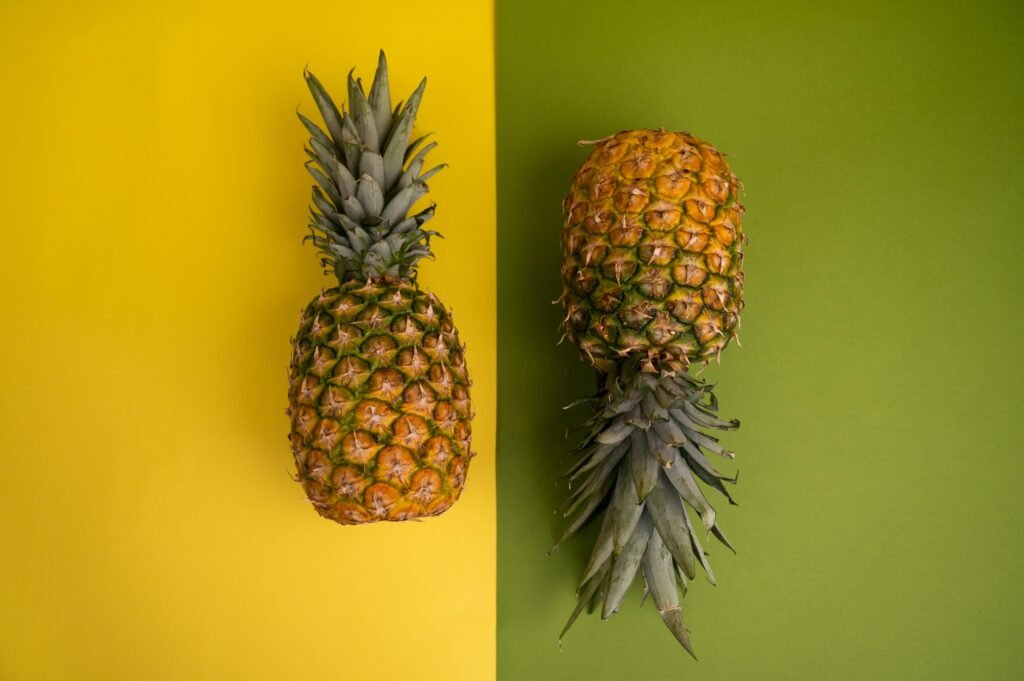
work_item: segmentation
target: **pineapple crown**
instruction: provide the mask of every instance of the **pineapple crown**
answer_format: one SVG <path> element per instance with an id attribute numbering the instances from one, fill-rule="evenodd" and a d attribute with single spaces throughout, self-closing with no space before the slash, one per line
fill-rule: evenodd
<path id="1" fill-rule="evenodd" d="M 426 155 L 436 146 L 436 142 L 424 144 L 428 135 L 409 141 L 426 83 L 425 77 L 407 100 L 392 109 L 385 54 L 381 51 L 375 76 L 368 95 L 350 71 L 348 78 L 348 111 L 338 109 L 318 79 L 307 69 L 303 74 L 326 127 L 326 132 L 299 112 L 299 119 L 311 135 L 306 153 L 312 159 L 305 166 L 318 185 L 313 186 L 309 237 L 321 252 L 321 263 L 335 272 L 340 281 L 379 279 L 415 279 L 415 267 L 421 258 L 433 256 L 429 246 L 430 237 L 439 235 L 422 227 L 434 215 L 434 204 L 411 216 L 410 210 L 428 191 L 427 181 L 445 166 L 441 164 L 423 172 Z"/>

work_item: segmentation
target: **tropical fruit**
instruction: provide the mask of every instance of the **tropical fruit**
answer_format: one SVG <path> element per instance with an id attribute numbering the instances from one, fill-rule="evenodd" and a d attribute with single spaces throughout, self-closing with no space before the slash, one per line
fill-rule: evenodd
<path id="1" fill-rule="evenodd" d="M 594 150 L 575 175 L 565 203 L 562 248 L 564 334 L 578 347 L 581 357 L 599 371 L 601 388 L 590 402 L 595 409 L 569 475 L 573 490 L 564 512 L 571 519 L 556 548 L 593 517 L 604 515 L 597 541 L 578 588 L 578 605 L 565 627 L 566 631 L 584 609 L 599 607 L 605 619 L 619 609 L 631 584 L 639 574 L 665 624 L 688 652 L 694 654 L 679 600 L 700 567 L 713 584 L 716 580 L 702 542 L 711 535 L 731 549 L 704 490 L 709 487 L 733 501 L 725 484 L 736 481 L 712 465 L 707 453 L 732 459 L 735 455 L 705 431 L 736 429 L 740 423 L 717 418 L 717 402 L 709 384 L 687 373 L 689 366 L 716 358 L 736 334 L 743 305 L 743 235 L 738 181 L 719 151 L 688 133 L 633 129 L 593 143 Z"/>
<path id="2" fill-rule="evenodd" d="M 425 78 L 405 103 L 392 109 L 386 60 L 382 51 L 370 93 L 350 74 L 348 80 L 348 110 L 340 112 L 317 78 L 307 71 L 305 77 L 327 131 L 299 113 L 299 118 L 310 134 L 307 168 L 315 181 L 309 238 L 319 250 L 321 263 L 338 283 L 315 297 L 302 312 L 289 370 L 290 439 L 297 477 L 314 508 L 323 516 L 343 524 L 405 520 L 440 514 L 461 495 L 470 458 L 472 410 L 465 353 L 451 317 L 437 297 L 416 285 L 416 267 L 419 259 L 431 256 L 430 237 L 437 235 L 423 226 L 435 213 L 432 205 L 413 212 L 428 189 L 426 182 L 444 166 L 424 170 L 425 157 L 437 144 L 422 137 L 409 141 L 425 87 Z"/>
<path id="3" fill-rule="evenodd" d="M 738 200 L 739 184 L 719 151 L 691 135 L 660 130 L 638 130 L 619 133 L 596 143 L 593 153 L 577 172 L 564 203 L 565 225 L 562 236 L 565 332 L 590 362 L 604 371 L 620 358 L 642 353 L 659 366 L 686 367 L 691 361 L 716 357 L 736 333 L 743 304 L 742 264 L 744 236 L 739 222 L 744 211 Z"/>

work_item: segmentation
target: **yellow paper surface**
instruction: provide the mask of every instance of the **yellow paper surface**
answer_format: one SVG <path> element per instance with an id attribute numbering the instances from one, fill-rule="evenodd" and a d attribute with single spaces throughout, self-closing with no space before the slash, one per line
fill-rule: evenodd
<path id="1" fill-rule="evenodd" d="M 0 289 L 3 303 L 0 456 L 0 679 L 486 679 L 494 676 L 495 201 L 492 2 L 387 3 L 6 3 L 0 9 L 0 147 Z M 406 98 L 424 74 L 429 80 L 417 130 L 435 132 L 440 145 L 431 158 L 451 165 L 430 184 L 439 212 L 430 226 L 444 233 L 419 277 L 454 313 L 474 378 L 474 458 L 463 497 L 447 514 L 424 522 L 343 527 L 317 517 L 295 482 L 286 433 L 286 370 L 300 308 L 330 280 L 321 275 L 314 248 L 302 245 L 311 180 L 303 168 L 305 134 L 293 111 L 317 117 L 301 73 L 307 63 L 341 103 L 350 66 L 369 83 L 380 47 L 388 51 L 394 100 Z"/>

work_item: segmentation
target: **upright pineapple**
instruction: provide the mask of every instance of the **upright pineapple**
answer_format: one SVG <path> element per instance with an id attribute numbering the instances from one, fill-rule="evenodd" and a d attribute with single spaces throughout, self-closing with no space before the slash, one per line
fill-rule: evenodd
<path id="1" fill-rule="evenodd" d="M 433 205 L 410 216 L 410 210 L 429 191 L 426 182 L 444 166 L 423 171 L 425 158 L 436 142 L 409 141 L 426 82 L 425 78 L 406 102 L 392 109 L 385 56 L 382 51 L 369 94 L 350 73 L 348 80 L 348 112 L 340 112 L 316 77 L 307 71 L 304 76 L 325 124 L 326 132 L 300 113 L 299 118 L 310 134 L 307 168 L 317 183 L 313 190 L 309 240 L 321 251 L 321 263 L 338 278 L 338 285 L 320 293 L 304 308 L 294 343 L 289 375 L 290 439 L 299 481 L 319 514 L 343 524 L 410 519 L 440 514 L 457 500 L 463 488 L 469 459 L 472 412 L 464 350 L 448 312 L 434 295 L 418 288 L 415 267 L 421 258 L 432 256 L 428 242 L 435 233 L 422 227 L 434 215 Z"/>
<path id="2" fill-rule="evenodd" d="M 677 578 L 684 592 L 699 563 L 713 584 L 715 579 L 702 544 L 698 525 L 731 549 L 698 480 L 732 500 L 723 482 L 736 482 L 713 467 L 704 450 L 731 459 L 734 455 L 703 430 L 738 428 L 738 422 L 717 419 L 717 404 L 710 386 L 686 373 L 692 361 L 706 362 L 718 356 L 736 333 L 743 304 L 742 250 L 745 238 L 739 222 L 744 211 L 738 200 L 739 183 L 718 150 L 691 135 L 660 130 L 634 130 L 602 139 L 576 174 L 564 204 L 565 222 L 562 235 L 564 332 L 578 346 L 582 358 L 600 371 L 602 383 L 579 459 L 568 473 L 575 486 L 564 515 L 573 517 L 558 545 L 598 512 L 605 514 L 597 542 L 580 584 L 579 603 L 566 626 L 566 631 L 585 607 L 600 604 L 604 619 L 616 611 L 639 571 L 666 625 L 688 652 L 693 653 L 680 606 Z M 687 506 L 696 513 L 700 524 L 690 518 Z"/>

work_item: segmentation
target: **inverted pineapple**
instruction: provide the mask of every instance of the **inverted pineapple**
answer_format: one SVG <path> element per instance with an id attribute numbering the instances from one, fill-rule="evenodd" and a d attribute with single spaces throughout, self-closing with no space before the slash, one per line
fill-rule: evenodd
<path id="1" fill-rule="evenodd" d="M 598 540 L 580 583 L 578 605 L 566 626 L 566 631 L 584 608 L 600 606 L 604 619 L 619 609 L 630 583 L 640 574 L 661 616 L 678 641 L 693 655 L 678 596 L 701 567 L 713 584 L 715 579 L 700 537 L 710 533 L 731 549 L 700 483 L 730 497 L 724 483 L 736 481 L 717 470 L 704 453 L 735 456 L 704 431 L 735 429 L 739 421 L 721 421 L 711 386 L 687 374 L 689 364 L 717 358 L 736 333 L 743 304 L 741 204 L 738 200 L 739 184 L 719 151 L 691 135 L 660 130 L 633 130 L 602 139 L 576 174 L 565 202 L 562 253 L 564 328 L 584 359 L 601 373 L 601 384 L 578 460 L 568 473 L 574 486 L 564 514 L 572 518 L 558 545 L 596 514 L 604 514 Z"/>
<path id="2" fill-rule="evenodd" d="M 649 130 L 622 132 L 597 143 L 593 153 L 577 172 L 564 205 L 566 219 L 562 237 L 563 255 L 562 271 L 567 335 L 596 367 L 607 370 L 617 360 L 634 353 L 644 354 L 666 366 L 687 367 L 691 360 L 717 356 L 735 334 L 742 305 L 742 250 L 744 239 L 740 224 L 743 209 L 738 200 L 739 183 L 718 150 L 688 134 Z"/>
<path id="3" fill-rule="evenodd" d="M 436 144 L 410 138 L 426 82 L 425 78 L 406 102 L 391 109 L 386 59 L 382 52 L 369 94 L 350 73 L 348 80 L 348 112 L 340 112 L 313 73 L 304 74 L 327 130 L 298 114 L 310 134 L 307 168 L 315 180 L 309 239 L 320 249 L 322 265 L 337 277 L 338 285 L 322 292 L 305 307 L 294 343 L 289 375 L 290 440 L 300 483 L 318 513 L 341 524 L 405 520 L 439 514 L 451 506 L 463 490 L 469 460 L 472 411 L 464 350 L 448 312 L 435 296 L 418 288 L 415 267 L 421 258 L 430 256 L 429 239 L 437 234 L 422 227 L 435 213 L 432 205 L 410 216 L 410 210 L 429 191 L 425 182 L 444 166 L 423 170 L 426 155 Z"/>

